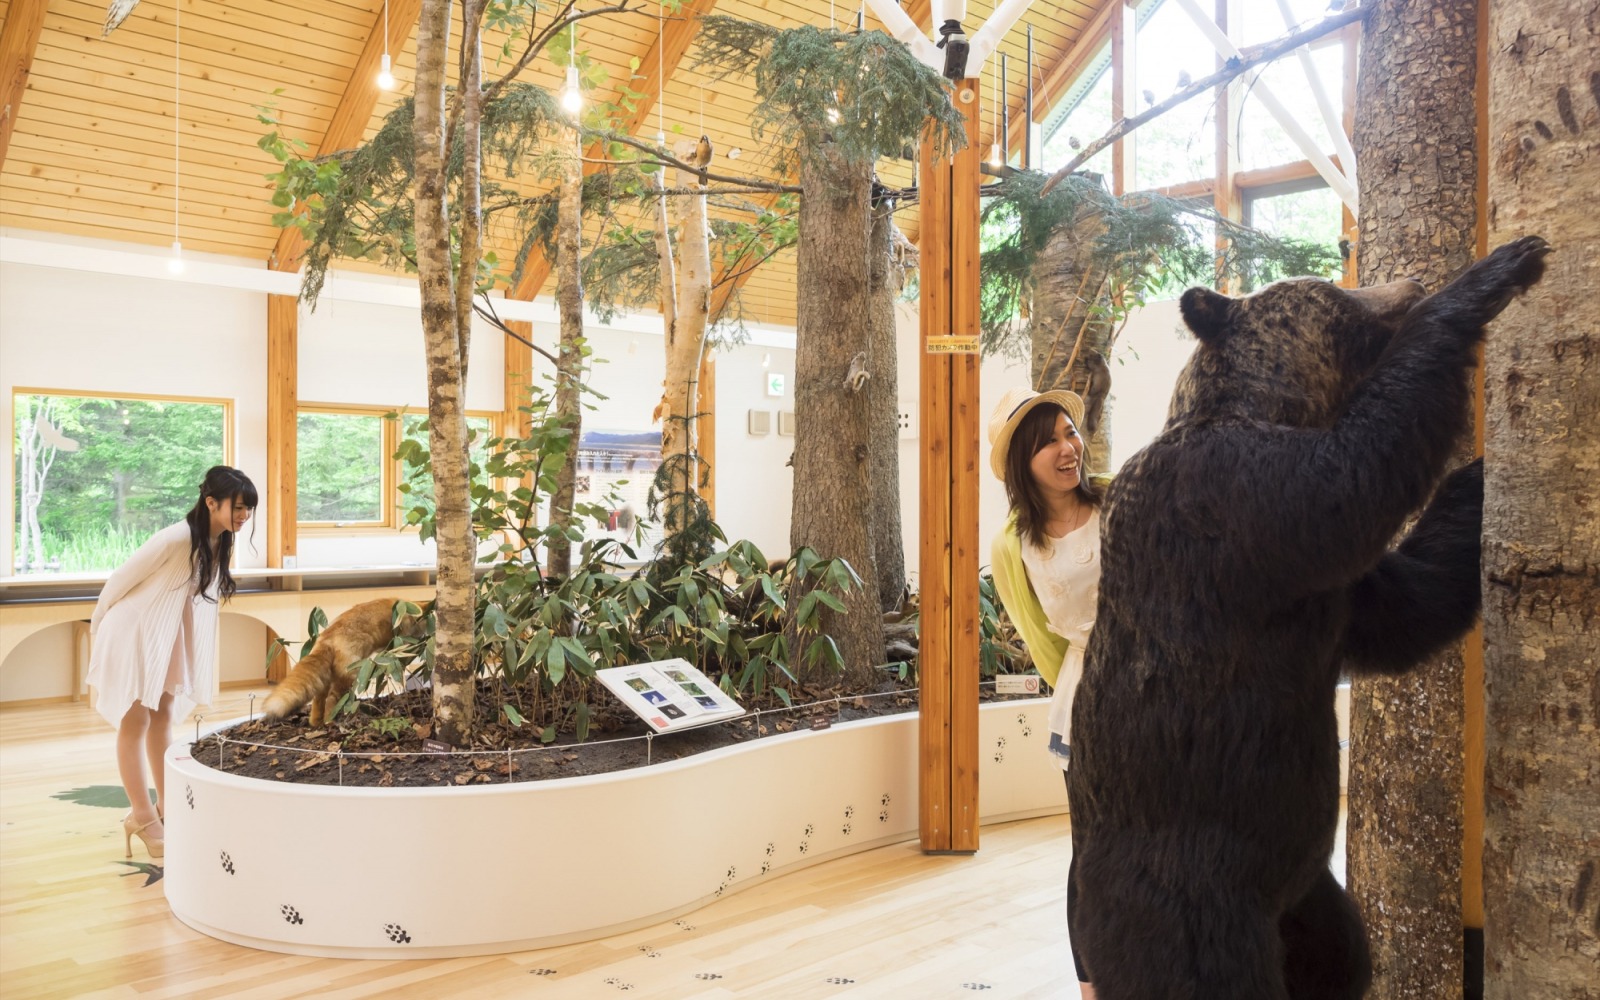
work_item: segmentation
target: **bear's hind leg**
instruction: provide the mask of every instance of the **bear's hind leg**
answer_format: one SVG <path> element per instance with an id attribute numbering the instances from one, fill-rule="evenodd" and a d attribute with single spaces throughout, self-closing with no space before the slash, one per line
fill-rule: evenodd
<path id="1" fill-rule="evenodd" d="M 1120 861 L 1095 866 L 1086 860 L 1080 869 L 1079 912 L 1072 929 L 1080 936 L 1079 949 L 1100 1000 L 1288 1000 L 1282 973 L 1282 948 L 1275 918 L 1249 893 L 1221 895 L 1204 878 L 1179 886 L 1140 864 L 1138 851 L 1119 851 Z"/>
<path id="2" fill-rule="evenodd" d="M 1371 979 L 1370 957 L 1363 927 L 1355 906 L 1330 872 L 1323 871 L 1308 892 L 1280 918 L 1279 925 L 1284 947 L 1284 976 L 1289 996 L 1295 1000 L 1358 1000 L 1365 994 Z"/>

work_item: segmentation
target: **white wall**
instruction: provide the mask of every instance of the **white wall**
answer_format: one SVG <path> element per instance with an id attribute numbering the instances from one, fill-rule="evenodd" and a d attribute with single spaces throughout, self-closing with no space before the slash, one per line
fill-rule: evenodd
<path id="1" fill-rule="evenodd" d="M 7 459 L 0 471 L 0 524 L 4 525 L 0 564 L 10 574 L 14 518 L 13 392 L 15 388 L 78 390 L 227 398 L 233 400 L 233 463 L 262 485 L 265 460 L 265 403 L 266 311 L 264 295 L 240 290 L 0 262 L 0 388 Z M 264 565 L 265 532 L 257 529 L 253 551 L 248 530 L 238 550 L 240 566 Z"/>

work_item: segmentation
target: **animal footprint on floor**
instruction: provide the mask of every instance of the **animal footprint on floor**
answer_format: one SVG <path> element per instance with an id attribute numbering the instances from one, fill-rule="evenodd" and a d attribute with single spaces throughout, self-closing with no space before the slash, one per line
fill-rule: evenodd
<path id="1" fill-rule="evenodd" d="M 696 929 L 695 926 L 690 924 L 685 921 L 680 919 L 674 921 L 674 925 L 685 931 L 692 931 Z"/>
<path id="2" fill-rule="evenodd" d="M 655 958 L 660 957 L 660 952 L 647 945 L 642 945 L 637 949 L 648 958 Z"/>
<path id="3" fill-rule="evenodd" d="M 724 978 L 721 974 L 711 973 L 696 973 L 693 977 L 699 980 L 718 980 Z"/>
<path id="4" fill-rule="evenodd" d="M 613 986 L 621 991 L 630 991 L 634 989 L 633 984 L 625 982 L 615 977 L 609 977 L 602 981 L 607 985 Z"/>
<path id="5" fill-rule="evenodd" d="M 528 970 L 530 974 L 543 977 L 552 976 L 556 974 L 557 970 L 546 968 Z"/>

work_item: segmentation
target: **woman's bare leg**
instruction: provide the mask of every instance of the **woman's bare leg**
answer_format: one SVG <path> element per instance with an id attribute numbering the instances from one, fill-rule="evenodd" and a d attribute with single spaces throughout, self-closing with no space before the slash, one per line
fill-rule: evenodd
<path id="1" fill-rule="evenodd" d="M 146 748 L 152 714 L 146 706 L 136 702 L 125 714 L 118 728 L 117 743 L 117 759 L 119 774 L 131 806 L 131 814 L 138 825 L 157 819 L 157 813 L 149 798 Z"/>
<path id="2" fill-rule="evenodd" d="M 149 713 L 149 724 L 145 739 L 145 750 L 157 794 L 157 811 L 162 814 L 167 800 L 164 791 L 164 754 L 171 741 L 171 714 L 174 696 L 168 693 L 163 695 L 159 709 Z"/>

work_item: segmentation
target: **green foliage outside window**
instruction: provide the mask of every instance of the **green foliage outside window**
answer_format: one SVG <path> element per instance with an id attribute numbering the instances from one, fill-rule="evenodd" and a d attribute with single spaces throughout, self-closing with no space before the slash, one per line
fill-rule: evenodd
<path id="1" fill-rule="evenodd" d="M 384 471 L 386 463 L 383 418 L 380 414 L 334 413 L 301 411 L 297 419 L 297 519 L 301 522 L 326 523 L 381 523 L 385 522 Z"/>
<path id="2" fill-rule="evenodd" d="M 193 402 L 19 393 L 13 399 L 14 517 L 14 572 L 92 572 L 113 570 L 153 533 L 181 519 L 193 505 L 206 469 L 226 461 L 227 405 L 222 402 Z"/>
<path id="3" fill-rule="evenodd" d="M 430 463 L 427 459 L 430 446 L 427 415 L 419 413 L 407 413 L 399 415 L 401 440 L 395 456 L 400 462 L 399 501 L 403 521 L 414 524 L 418 518 L 405 518 L 405 512 L 416 510 L 431 516 L 434 506 L 433 480 Z M 492 485 L 492 478 L 487 471 L 489 456 L 489 443 L 493 430 L 490 417 L 468 415 L 466 421 L 470 438 L 468 452 L 470 465 L 469 470 L 473 491 Z"/>

